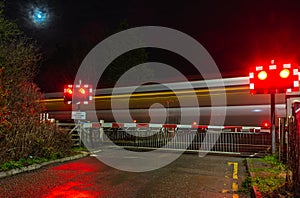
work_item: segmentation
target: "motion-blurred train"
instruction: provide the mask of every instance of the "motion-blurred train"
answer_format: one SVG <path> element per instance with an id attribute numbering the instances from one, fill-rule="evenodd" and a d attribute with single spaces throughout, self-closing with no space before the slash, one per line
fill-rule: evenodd
<path id="1" fill-rule="evenodd" d="M 116 121 L 114 114 L 118 117 L 118 123 L 120 119 L 124 122 L 151 123 L 160 122 L 176 124 L 181 123 L 182 119 L 181 115 L 183 111 L 192 113 L 197 111 L 201 114 L 198 119 L 193 121 L 200 125 L 210 125 L 212 119 L 218 119 L 219 114 L 210 115 L 212 110 L 225 109 L 226 116 L 223 125 L 229 126 L 233 125 L 244 126 L 261 126 L 263 122 L 270 120 L 270 95 L 264 94 L 251 95 L 249 89 L 249 82 L 248 77 L 239 77 L 235 78 L 230 78 L 206 80 L 160 84 L 152 84 L 135 87 L 131 86 L 112 88 L 95 89 L 93 101 L 95 105 L 95 109 L 91 105 L 80 105 L 80 110 L 87 112 L 87 121 L 92 113 L 95 112 L 98 119 L 107 122 L 112 122 Z M 63 92 L 47 93 L 42 101 L 45 105 L 49 118 L 53 118 L 62 122 L 71 120 L 71 112 L 78 110 L 76 105 L 64 104 Z M 276 117 L 286 117 L 286 99 L 285 94 L 276 94 Z M 226 103 L 212 103 L 212 100 L 223 100 L 225 95 Z M 165 118 L 161 121 L 162 113 Z M 112 109 L 112 99 L 114 104 Z M 184 105 L 181 104 L 184 100 Z M 184 115 L 189 117 L 189 114 Z"/>

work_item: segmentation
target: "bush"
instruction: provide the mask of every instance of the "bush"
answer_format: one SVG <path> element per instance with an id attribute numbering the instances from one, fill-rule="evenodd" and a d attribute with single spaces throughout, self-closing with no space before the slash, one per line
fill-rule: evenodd
<path id="1" fill-rule="evenodd" d="M 14 163 L 22 158 L 27 159 L 31 156 L 35 158 L 48 158 L 61 157 L 69 153 L 72 145 L 70 134 L 57 128 L 54 124 L 48 123 L 40 122 L 40 115 L 45 109 L 39 101 L 42 97 L 40 90 L 33 82 L 37 69 L 41 57 L 35 42 L 25 36 L 18 28 L 16 24 L 8 20 L 4 16 L 3 11 L 4 3 L 0 0 L 0 149 L 0 164 L 7 162 L 6 166 L 19 166 Z"/>
<path id="2" fill-rule="evenodd" d="M 0 138 L 0 145 L 1 149 L 0 154 L 0 164 L 13 160 L 13 161 L 17 161 L 22 158 L 27 158 L 31 157 L 36 158 L 41 158 L 54 159 L 63 157 L 70 154 L 70 149 L 73 145 L 70 134 L 66 131 L 59 129 L 54 125 L 49 123 L 40 123 L 35 126 L 30 125 L 24 126 L 12 127 L 18 129 L 8 131 L 4 137 Z"/>

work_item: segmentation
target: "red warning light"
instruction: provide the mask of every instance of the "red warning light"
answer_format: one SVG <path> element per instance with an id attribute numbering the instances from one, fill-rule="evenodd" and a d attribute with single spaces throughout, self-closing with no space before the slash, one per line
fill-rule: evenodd
<path id="1" fill-rule="evenodd" d="M 72 94 L 73 92 L 71 88 L 67 88 L 66 92 L 69 94 Z"/>
<path id="2" fill-rule="evenodd" d="M 299 85 L 298 66 L 295 64 L 281 64 L 275 65 L 273 60 L 270 65 L 262 66 L 257 66 L 251 69 L 249 73 L 249 86 L 251 94 L 259 94 L 282 93 L 286 93 L 287 90 L 298 91 L 299 89 Z"/>
<path id="3" fill-rule="evenodd" d="M 258 74 L 258 79 L 263 80 L 265 80 L 267 77 L 268 76 L 266 71 L 260 71 Z"/>
<path id="4" fill-rule="evenodd" d="M 79 90 L 79 91 L 81 94 L 85 94 L 86 93 L 85 89 L 81 87 Z"/>
<path id="5" fill-rule="evenodd" d="M 92 96 L 93 94 L 92 86 L 88 84 L 72 85 L 72 84 L 70 85 L 65 85 L 64 88 L 64 102 L 67 104 L 73 104 L 71 103 L 78 104 L 90 104 L 93 98 Z"/>
<path id="6" fill-rule="evenodd" d="M 280 76 L 282 78 L 288 78 L 290 74 L 290 71 L 287 69 L 283 69 L 282 71 L 281 69 Z"/>
<path id="7" fill-rule="evenodd" d="M 92 100 L 92 86 L 88 84 L 78 84 L 80 85 L 75 85 L 74 90 L 74 100 L 76 104 L 90 104 L 90 103 Z"/>
<path id="8" fill-rule="evenodd" d="M 67 104 L 71 104 L 73 95 L 73 85 L 65 85 L 64 88 L 64 103 Z"/>
<path id="9" fill-rule="evenodd" d="M 262 127 L 265 128 L 269 128 L 270 126 L 270 122 L 266 121 L 262 122 Z"/>

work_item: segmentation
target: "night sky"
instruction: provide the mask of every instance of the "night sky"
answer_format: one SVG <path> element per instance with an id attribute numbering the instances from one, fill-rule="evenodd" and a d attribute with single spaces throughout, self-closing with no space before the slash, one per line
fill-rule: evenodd
<path id="1" fill-rule="evenodd" d="M 119 30 L 120 24 L 125 21 L 129 27 L 148 26 L 148 25 L 169 27 L 183 32 L 193 37 L 205 47 L 214 59 L 224 77 L 248 76 L 249 67 L 259 64 L 268 64 L 271 59 L 283 61 L 300 63 L 300 2 L 296 1 L 259 0 L 243 1 L 239 0 L 199 1 L 140 1 L 136 0 L 130 1 L 102 1 L 98 0 L 78 1 L 65 0 L 61 1 L 30 1 L 8 0 L 5 12 L 8 18 L 15 20 L 25 34 L 36 40 L 44 57 L 36 81 L 44 92 L 62 91 L 63 84 L 71 82 L 82 60 L 93 47 L 101 41 Z M 149 61 L 163 62 L 176 67 L 184 65 L 184 75 L 194 77 L 198 75 L 188 62 L 175 54 L 161 50 L 149 49 Z M 32 8 L 37 6 L 41 7 L 48 12 L 49 20 L 44 25 L 36 25 L 29 19 L 28 14 Z"/>

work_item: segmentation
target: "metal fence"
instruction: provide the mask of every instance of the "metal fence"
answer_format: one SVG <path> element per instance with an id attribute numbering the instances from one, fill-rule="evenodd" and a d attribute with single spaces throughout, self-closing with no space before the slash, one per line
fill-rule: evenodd
<path id="1" fill-rule="evenodd" d="M 120 129 L 113 128 L 115 129 L 107 129 L 104 131 L 106 135 L 103 139 L 104 143 L 110 141 L 114 142 L 118 146 L 149 149 L 165 149 L 176 150 L 199 151 L 223 153 L 252 154 L 265 154 L 270 152 L 271 144 L 271 134 L 264 132 L 233 132 L 206 130 L 208 131 L 202 131 L 190 129 L 180 130 L 162 130 L 162 129 L 155 131 L 152 129 Z"/>
<path id="2" fill-rule="evenodd" d="M 237 132 L 237 130 L 229 129 L 216 130 L 210 129 L 184 129 L 154 128 L 149 127 L 147 128 L 137 128 L 133 127 L 121 128 L 87 128 L 82 125 L 78 125 L 70 123 L 59 123 L 58 127 L 68 128 L 73 137 L 74 145 L 82 145 L 82 143 L 89 148 L 98 148 L 106 145 L 110 142 L 112 142 L 117 146 L 138 149 L 154 149 L 177 150 L 184 150 L 196 152 L 202 151 L 206 152 L 225 153 L 231 153 L 251 155 L 252 154 L 263 155 L 271 152 L 271 134 L 268 132 L 241 131 Z"/>

